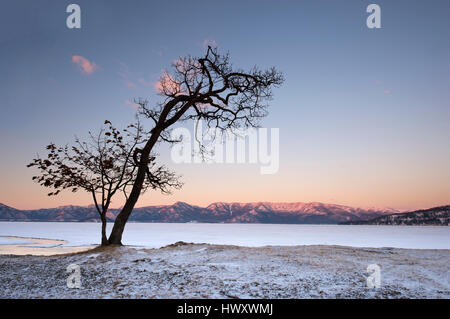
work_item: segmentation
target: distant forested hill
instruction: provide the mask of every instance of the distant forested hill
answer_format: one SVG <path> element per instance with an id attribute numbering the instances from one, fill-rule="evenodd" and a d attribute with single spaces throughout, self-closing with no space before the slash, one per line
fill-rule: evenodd
<path id="1" fill-rule="evenodd" d="M 343 222 L 340 224 L 353 225 L 417 225 L 450 226 L 450 206 L 440 206 L 442 207 L 437 207 L 423 210 L 419 210 L 405 213 L 393 214 L 378 217 L 365 221 L 364 220 Z"/>

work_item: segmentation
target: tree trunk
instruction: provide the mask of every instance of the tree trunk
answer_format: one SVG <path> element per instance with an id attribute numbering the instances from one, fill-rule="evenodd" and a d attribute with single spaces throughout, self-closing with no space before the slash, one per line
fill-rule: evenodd
<path id="1" fill-rule="evenodd" d="M 127 221 L 134 208 L 135 205 L 141 193 L 143 184 L 146 177 L 148 166 L 148 162 L 151 151 L 159 138 L 162 131 L 163 130 L 168 127 L 165 122 L 166 118 L 172 108 L 177 103 L 169 102 L 165 107 L 160 117 L 157 125 L 156 125 L 150 138 L 141 152 L 140 162 L 135 182 L 134 182 L 132 190 L 123 208 L 116 218 L 109 238 L 107 243 L 114 245 L 122 245 L 122 235 Z M 187 110 L 186 105 L 184 112 L 179 115 L 178 118 Z"/>
<path id="2" fill-rule="evenodd" d="M 109 244 L 108 239 L 106 235 L 106 229 L 107 223 L 106 216 L 104 215 L 102 215 L 101 218 L 102 225 L 101 230 L 101 245 L 104 246 Z"/>
<path id="3" fill-rule="evenodd" d="M 135 205 L 141 193 L 143 184 L 145 180 L 148 166 L 149 155 L 159 136 L 162 130 L 157 130 L 151 137 L 148 142 L 142 150 L 141 154 L 140 163 L 137 174 L 136 178 L 129 196 L 124 206 L 121 211 L 117 216 L 115 220 L 114 225 L 107 243 L 114 245 L 122 245 L 122 235 L 127 221 L 134 208 Z"/>
<path id="4" fill-rule="evenodd" d="M 108 243 L 114 245 L 122 245 L 122 235 L 127 221 L 140 195 L 143 183 L 145 179 L 146 175 L 146 169 L 142 164 L 138 169 L 137 175 L 136 179 L 129 197 L 121 211 L 117 216 L 115 220 L 114 225 L 109 238 Z"/>

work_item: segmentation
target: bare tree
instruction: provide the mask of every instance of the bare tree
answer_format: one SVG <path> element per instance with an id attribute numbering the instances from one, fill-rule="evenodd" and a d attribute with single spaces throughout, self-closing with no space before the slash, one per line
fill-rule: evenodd
<path id="1" fill-rule="evenodd" d="M 216 48 L 208 47 L 205 55 L 199 59 L 190 56 L 182 58 L 173 63 L 173 71 L 163 73 L 158 83 L 159 92 L 162 97 L 162 102 L 150 107 L 147 102 L 140 101 L 140 113 L 153 122 L 153 127 L 148 138 L 142 148 L 135 149 L 140 154 L 136 176 L 129 196 L 121 211 L 116 218 L 109 240 L 109 244 L 121 244 L 122 235 L 127 221 L 144 187 L 148 164 L 150 160 L 152 151 L 158 141 L 175 142 L 170 140 L 168 130 L 173 124 L 188 120 L 204 120 L 209 126 L 224 130 L 242 127 L 258 127 L 260 119 L 267 115 L 267 103 L 272 97 L 272 88 L 281 85 L 284 80 L 283 75 L 274 68 L 263 71 L 255 67 L 246 72 L 240 69 L 234 69 L 230 62 L 228 54 L 220 54 Z"/>
<path id="2" fill-rule="evenodd" d="M 148 139 L 148 132 L 145 132 L 139 121 L 130 125 L 122 132 L 112 126 L 111 122 L 105 121 L 103 129 L 96 135 L 89 132 L 89 138 L 87 142 L 77 138 L 72 146 L 57 147 L 53 142 L 46 147 L 48 153 L 45 159 L 38 156 L 27 166 L 40 169 L 40 174 L 32 178 L 35 182 L 54 190 L 47 195 L 52 196 L 58 195 L 63 189 L 69 189 L 73 192 L 80 190 L 88 191 L 92 196 L 95 207 L 100 217 L 102 225 L 101 230 L 101 243 L 106 246 L 109 242 L 106 235 L 107 213 L 114 195 L 122 192 L 126 201 L 136 179 L 139 167 L 145 171 L 145 178 L 141 185 L 140 194 L 150 188 L 158 189 L 164 193 L 169 193 L 171 187 L 180 188 L 181 184 L 176 175 L 164 167 L 155 165 L 155 156 L 150 155 L 142 159 L 138 147 L 146 143 Z"/>

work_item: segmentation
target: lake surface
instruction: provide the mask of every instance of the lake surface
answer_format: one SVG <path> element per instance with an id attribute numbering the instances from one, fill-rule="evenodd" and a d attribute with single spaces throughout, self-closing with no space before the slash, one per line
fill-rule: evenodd
<path id="1" fill-rule="evenodd" d="M 337 245 L 359 247 L 383 247 L 433 249 L 450 249 L 450 226 L 371 226 L 349 225 L 307 225 L 263 224 L 217 224 L 195 223 L 127 223 L 122 242 L 127 245 L 157 248 L 180 241 L 199 243 L 222 244 L 256 247 L 270 245 Z M 100 241 L 100 223 L 19 222 L 0 222 L 0 236 L 15 236 L 66 240 L 70 246 L 97 245 Z M 112 229 L 112 223 L 108 228 L 108 232 Z M 4 239 L 0 244 L 8 243 Z"/>

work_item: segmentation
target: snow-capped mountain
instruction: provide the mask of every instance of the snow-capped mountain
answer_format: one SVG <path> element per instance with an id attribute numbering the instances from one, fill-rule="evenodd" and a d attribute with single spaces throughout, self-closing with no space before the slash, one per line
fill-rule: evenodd
<path id="1" fill-rule="evenodd" d="M 334 224 L 342 222 L 367 220 L 394 213 L 392 209 L 370 209 L 356 208 L 347 206 L 314 202 L 310 203 L 295 202 L 291 203 L 256 202 L 252 203 L 231 203 L 217 202 L 204 207 L 200 207 L 182 202 L 178 202 L 172 205 L 163 205 L 135 208 L 129 221 L 140 222 L 200 222 L 223 223 L 277 223 L 300 224 Z M 0 203 L 0 221 L 46 221 L 79 222 L 98 221 L 98 214 L 93 206 L 64 206 L 48 209 L 26 210 L 19 210 Z M 119 209 L 111 209 L 107 217 L 111 222 L 119 212 Z"/>

